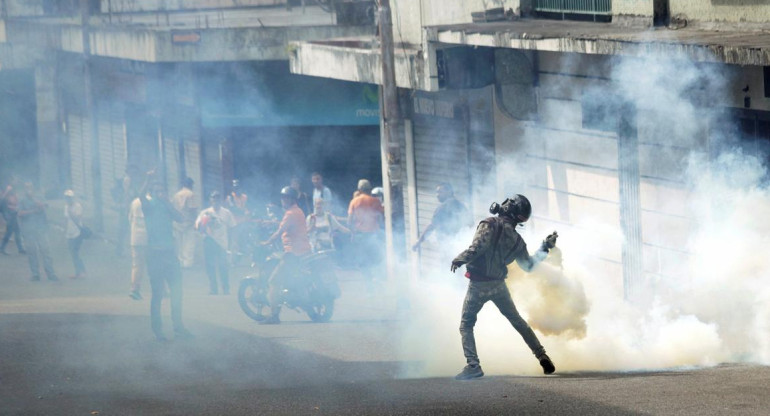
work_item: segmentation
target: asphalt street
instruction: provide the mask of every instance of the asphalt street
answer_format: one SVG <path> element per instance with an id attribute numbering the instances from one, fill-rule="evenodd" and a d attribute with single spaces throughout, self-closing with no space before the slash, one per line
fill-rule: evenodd
<path id="1" fill-rule="evenodd" d="M 331 322 L 317 325 L 295 311 L 284 311 L 282 325 L 260 326 L 240 312 L 235 296 L 208 296 L 206 279 L 200 268 L 184 271 L 184 318 L 195 339 L 155 342 L 149 327 L 148 284 L 144 288 L 145 301 L 128 299 L 129 259 L 115 257 L 111 244 L 94 239 L 86 242 L 82 253 L 90 274 L 85 279 L 71 280 L 66 278 L 72 267 L 60 236 L 54 235 L 55 264 L 62 281 L 31 282 L 26 260 L 9 244 L 10 256 L 0 256 L 0 415 L 303 415 L 355 415 L 566 414 L 611 415 L 640 414 L 715 415 L 770 414 L 770 367 L 752 365 L 725 364 L 711 368 L 612 373 L 557 373 L 552 376 L 488 376 L 478 380 L 462 382 L 449 378 L 403 378 L 403 369 L 421 364 L 399 354 L 398 328 L 410 317 L 396 313 L 396 298 L 388 289 L 369 296 L 356 272 L 341 271 L 342 294 Z M 233 283 L 249 269 L 243 266 L 233 269 Z M 168 311 L 164 303 L 164 322 L 169 332 Z"/>

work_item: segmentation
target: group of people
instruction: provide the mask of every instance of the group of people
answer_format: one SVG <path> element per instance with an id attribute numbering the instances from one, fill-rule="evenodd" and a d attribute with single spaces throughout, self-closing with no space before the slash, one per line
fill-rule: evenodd
<path id="1" fill-rule="evenodd" d="M 27 255 L 31 275 L 30 281 L 41 281 L 41 265 L 47 279 L 51 281 L 59 280 L 54 268 L 50 250 L 49 235 L 49 222 L 46 212 L 47 204 L 38 193 L 31 181 L 26 181 L 20 186 L 21 182 L 18 177 L 13 177 L 11 181 L 0 194 L 0 210 L 5 223 L 6 229 L 0 245 L 0 254 L 8 255 L 6 248 L 13 237 L 18 253 Z M 65 223 L 64 233 L 75 272 L 70 278 L 74 279 L 86 277 L 86 268 L 80 256 L 80 247 L 90 231 L 83 223 L 83 207 L 75 198 L 74 190 L 65 190 L 64 195 L 65 204 L 63 215 Z"/>
<path id="2" fill-rule="evenodd" d="M 197 234 L 202 234 L 204 256 L 211 294 L 229 294 L 229 281 L 227 252 L 231 244 L 238 244 L 231 232 L 248 219 L 248 197 L 240 191 L 237 180 L 226 199 L 217 191 L 210 193 L 208 207 L 200 210 L 195 201 L 192 179 L 186 178 L 172 199 L 167 197 L 164 186 L 151 170 L 129 205 L 127 215 L 132 253 L 131 298 L 141 300 L 140 283 L 145 268 L 149 277 L 152 293 L 150 309 L 151 327 L 157 340 L 165 340 L 160 312 L 162 298 L 168 293 L 171 305 L 171 317 L 175 338 L 193 338 L 182 322 L 182 267 L 192 265 Z M 555 366 L 529 325 L 518 313 L 505 283 L 508 265 L 515 261 L 527 272 L 544 259 L 556 243 L 556 232 L 546 237 L 534 255 L 529 254 L 526 244 L 515 228 L 531 217 L 532 208 L 527 198 L 519 194 L 489 208 L 493 215 L 478 223 L 471 245 L 452 260 L 450 270 L 454 272 L 464 265 L 469 283 L 461 314 L 460 334 L 467 365 L 455 378 L 463 380 L 484 376 L 477 353 L 473 329 L 479 312 L 487 301 L 492 301 L 522 337 L 547 375 L 555 372 Z M 354 256 L 365 261 L 359 264 L 367 277 L 371 278 L 371 269 L 364 265 L 374 265 L 383 248 L 380 239 L 385 215 L 382 200 L 372 195 L 372 184 L 366 179 L 360 180 L 353 198 L 349 203 L 345 225 L 327 209 L 334 197 L 318 172 L 311 175 L 314 188 L 311 199 L 299 189 L 299 182 L 294 180 L 279 193 L 284 213 L 274 232 L 261 245 L 270 245 L 280 239 L 283 250 L 281 260 L 270 276 L 268 296 L 272 315 L 262 323 L 280 324 L 280 300 L 278 294 L 285 282 L 295 274 L 303 258 L 313 252 L 335 248 L 334 233 L 350 234 L 356 252 Z M 3 255 L 11 237 L 15 241 L 18 252 L 27 254 L 33 281 L 40 281 L 40 262 L 48 280 L 58 280 L 50 254 L 47 233 L 46 203 L 37 195 L 31 181 L 19 189 L 16 178 L 0 193 L 0 207 L 6 226 L 0 251 Z M 471 222 L 465 205 L 455 198 L 450 184 L 442 183 L 435 189 L 440 203 L 428 225 L 412 248 L 417 251 L 431 232 L 450 235 Z M 77 277 L 85 277 L 86 269 L 78 252 L 88 231 L 83 222 L 83 209 L 71 189 L 64 192 L 65 235 Z"/>

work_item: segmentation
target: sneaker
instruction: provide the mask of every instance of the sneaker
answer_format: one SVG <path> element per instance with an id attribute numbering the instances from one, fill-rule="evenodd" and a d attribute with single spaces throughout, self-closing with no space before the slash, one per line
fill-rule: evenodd
<path id="1" fill-rule="evenodd" d="M 470 365 L 470 364 L 465 366 L 463 370 L 458 374 L 455 377 L 456 380 L 468 380 L 476 378 L 482 377 L 484 374 L 479 364 L 474 365 Z"/>
<path id="2" fill-rule="evenodd" d="M 48 280 L 51 281 L 59 281 L 58 277 L 54 275 L 50 276 L 48 276 Z"/>
<path id="3" fill-rule="evenodd" d="M 138 290 L 133 290 L 135 291 L 131 291 L 128 296 L 132 299 L 135 300 L 139 300 L 143 299 L 143 298 Z"/>
<path id="4" fill-rule="evenodd" d="M 196 337 L 190 332 L 184 328 L 175 330 L 174 329 L 175 339 L 186 340 L 194 339 Z"/>
<path id="5" fill-rule="evenodd" d="M 21 254 L 27 254 L 27 253 L 23 248 L 21 251 L 20 249 L 18 253 Z M 6 254 L 5 252 L 2 254 Z"/>
<path id="6" fill-rule="evenodd" d="M 553 363 L 547 354 L 542 354 L 538 359 L 541 366 L 543 368 L 544 374 L 551 374 L 555 372 L 555 367 Z"/>
<path id="7" fill-rule="evenodd" d="M 36 282 L 41 280 L 39 276 L 32 276 L 30 279 L 30 281 Z"/>
<path id="8" fill-rule="evenodd" d="M 261 321 L 259 321 L 259 324 L 268 325 L 280 324 L 281 322 L 278 315 L 273 315 Z"/>
<path id="9" fill-rule="evenodd" d="M 155 333 L 155 339 L 160 342 L 167 342 L 168 340 L 163 333 Z"/>
<path id="10" fill-rule="evenodd" d="M 0 249 L 0 254 L 4 255 L 8 255 L 8 253 L 4 250 L 6 249 Z"/>

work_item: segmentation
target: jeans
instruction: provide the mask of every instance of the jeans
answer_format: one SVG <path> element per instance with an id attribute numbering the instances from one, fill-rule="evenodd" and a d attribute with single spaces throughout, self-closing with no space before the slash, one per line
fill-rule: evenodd
<path id="1" fill-rule="evenodd" d="M 300 269 L 301 259 L 302 258 L 292 253 L 284 253 L 279 263 L 272 272 L 269 281 L 268 295 L 267 297 L 271 307 L 271 314 L 276 317 L 280 314 L 281 305 L 280 292 L 291 280 L 296 277 Z"/>
<path id="2" fill-rule="evenodd" d="M 174 248 L 162 249 L 146 247 L 146 256 L 147 270 L 152 292 L 150 306 L 151 328 L 156 335 L 162 335 L 161 304 L 167 284 L 170 293 L 171 313 L 171 318 L 174 330 L 179 331 L 185 330 L 182 321 L 182 282 L 180 265 Z"/>
<path id="3" fill-rule="evenodd" d="M 210 292 L 214 294 L 218 293 L 217 276 L 217 270 L 218 270 L 222 288 L 224 294 L 229 293 L 229 277 L 227 260 L 227 256 L 224 249 L 210 237 L 205 237 L 204 242 L 204 255 L 206 271 L 210 285 Z"/>
<path id="4" fill-rule="evenodd" d="M 83 262 L 80 257 L 79 253 L 83 240 L 82 235 L 75 238 L 67 239 L 68 248 L 75 268 L 75 275 L 81 275 L 85 274 L 85 267 Z"/>
<path id="5" fill-rule="evenodd" d="M 487 301 L 492 301 L 522 337 L 534 355 L 538 357 L 546 352 L 545 350 L 532 330 L 519 314 L 516 309 L 504 280 L 483 281 L 470 281 L 464 302 L 462 313 L 460 329 L 462 344 L 467 363 L 471 365 L 479 365 L 479 359 L 477 353 L 473 329 L 477 320 L 477 315 Z"/>
<path id="6" fill-rule="evenodd" d="M 14 236 L 14 240 L 16 245 L 19 252 L 23 252 L 24 248 L 22 244 L 22 239 L 18 219 L 16 212 L 7 212 L 5 215 L 6 227 L 6 231 L 3 237 L 2 242 L 0 246 L 0 251 L 3 251 L 10 240 L 11 236 Z"/>
<path id="7" fill-rule="evenodd" d="M 49 247 L 48 239 L 46 231 L 33 226 L 29 229 L 22 228 L 22 232 L 26 243 L 26 248 L 30 270 L 33 278 L 40 278 L 39 268 L 41 259 L 48 279 L 55 280 L 57 277 L 53 269 L 53 265 Z"/>

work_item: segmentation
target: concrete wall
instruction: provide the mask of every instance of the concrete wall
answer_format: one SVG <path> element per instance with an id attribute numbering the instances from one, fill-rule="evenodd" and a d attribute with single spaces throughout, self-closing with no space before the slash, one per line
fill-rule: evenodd
<path id="1" fill-rule="evenodd" d="M 43 14 L 43 0 L 6 0 L 5 5 L 7 15 L 11 17 L 34 16 Z"/>
<path id="2" fill-rule="evenodd" d="M 423 44 L 422 27 L 429 26 L 468 23 L 472 22 L 471 13 L 493 8 L 502 7 L 506 10 L 511 9 L 515 11 L 519 8 L 520 0 L 473 0 L 457 1 L 435 0 L 415 0 L 405 1 L 390 1 L 393 9 L 394 35 L 395 42 L 404 42 L 414 44 Z"/>
<path id="3" fill-rule="evenodd" d="M 689 21 L 694 22 L 755 23 L 767 23 L 770 19 L 770 2 L 755 0 L 677 0 L 670 2 L 670 7 L 671 15 L 684 14 Z"/>
<path id="4" fill-rule="evenodd" d="M 538 122 L 512 120 L 496 109 L 495 114 L 495 135 L 498 171 L 514 171 L 518 173 L 498 177 L 498 188 L 526 194 L 533 204 L 533 235 L 544 235 L 556 228 L 561 235 L 594 235 L 597 241 L 584 242 L 591 245 L 587 263 L 594 272 L 606 276 L 608 282 L 622 297 L 622 268 L 617 133 L 585 129 L 582 124 L 582 93 L 589 90 L 612 91 L 615 87 L 609 57 L 541 52 L 539 56 Z M 643 251 L 645 279 L 649 282 L 686 273 L 688 253 L 682 252 L 695 226 L 688 210 L 689 190 L 682 181 L 683 162 L 689 152 L 705 152 L 708 148 L 705 124 L 702 131 L 675 142 L 660 124 L 659 109 L 639 109 L 637 117 L 639 141 Z"/>
<path id="5" fill-rule="evenodd" d="M 625 15 L 651 17 L 653 16 L 654 6 L 653 4 L 654 0 L 612 0 L 612 13 L 615 15 Z"/>
<path id="6" fill-rule="evenodd" d="M 258 6 L 269 6 L 286 4 L 286 0 L 101 0 L 101 9 L 103 13 L 114 12 L 114 13 L 147 11 L 170 10 L 185 10 L 223 8 Z"/>

